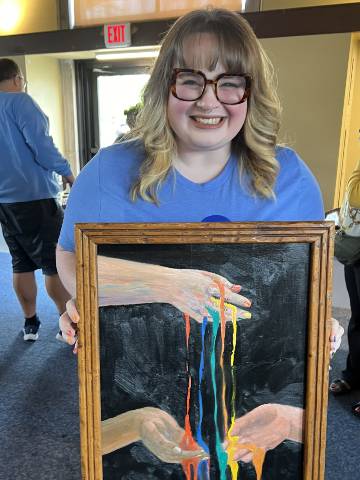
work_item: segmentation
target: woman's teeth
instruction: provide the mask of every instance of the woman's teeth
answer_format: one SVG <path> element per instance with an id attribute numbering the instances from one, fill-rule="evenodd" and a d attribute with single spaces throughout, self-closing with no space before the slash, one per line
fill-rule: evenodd
<path id="1" fill-rule="evenodd" d="M 214 125 L 216 125 L 220 123 L 222 119 L 222 117 L 209 118 L 199 117 L 193 117 L 195 121 L 203 124 Z"/>

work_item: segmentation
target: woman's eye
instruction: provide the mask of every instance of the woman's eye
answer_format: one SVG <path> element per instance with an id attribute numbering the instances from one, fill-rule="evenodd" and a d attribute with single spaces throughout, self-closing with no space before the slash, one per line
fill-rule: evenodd
<path id="1" fill-rule="evenodd" d="M 238 83 L 230 82 L 224 82 L 219 85 L 222 89 L 223 87 L 227 88 L 239 88 L 242 86 Z"/>
<path id="2" fill-rule="evenodd" d="M 187 78 L 189 79 L 185 79 L 181 80 L 181 82 L 183 85 L 192 86 L 199 86 L 200 84 L 200 82 L 195 79 Z"/>

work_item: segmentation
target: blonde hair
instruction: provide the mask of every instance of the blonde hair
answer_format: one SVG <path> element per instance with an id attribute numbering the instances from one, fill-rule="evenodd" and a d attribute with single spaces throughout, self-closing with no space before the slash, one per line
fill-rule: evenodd
<path id="1" fill-rule="evenodd" d="M 154 65 L 151 76 L 144 91 L 142 109 L 137 117 L 136 126 L 125 138 L 140 138 L 143 142 L 146 155 L 141 167 L 139 177 L 132 187 L 131 192 L 132 201 L 139 197 L 157 204 L 157 192 L 172 166 L 172 158 L 178 153 L 175 137 L 167 119 L 167 106 L 171 83 L 172 71 L 174 67 L 192 67 L 184 64 L 183 45 L 186 39 L 203 34 L 211 34 L 216 40 L 210 53 L 198 52 L 194 54 L 194 68 L 205 67 L 212 71 L 219 60 L 228 71 L 246 73 L 252 77 L 250 96 L 247 100 L 247 113 L 244 126 L 232 141 L 232 152 L 238 157 L 240 177 L 248 179 L 248 187 L 253 194 L 268 198 L 274 197 L 273 188 L 279 168 L 275 155 L 277 136 L 280 124 L 280 105 L 276 92 L 272 65 L 247 21 L 239 15 L 228 10 L 209 8 L 191 12 L 178 19 L 171 28 L 163 40 L 159 55 Z"/>

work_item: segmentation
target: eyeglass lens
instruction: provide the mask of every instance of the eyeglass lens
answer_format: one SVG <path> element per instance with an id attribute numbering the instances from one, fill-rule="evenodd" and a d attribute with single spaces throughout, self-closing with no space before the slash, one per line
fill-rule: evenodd
<path id="1" fill-rule="evenodd" d="M 183 72 L 179 71 L 176 75 L 175 85 L 176 95 L 179 99 L 190 101 L 197 100 L 202 96 L 205 86 L 205 80 L 203 76 L 194 72 Z M 244 96 L 246 89 L 246 78 L 240 75 L 228 75 L 220 78 L 217 82 L 217 97 L 219 101 L 228 104 L 235 104 L 241 102 Z"/>

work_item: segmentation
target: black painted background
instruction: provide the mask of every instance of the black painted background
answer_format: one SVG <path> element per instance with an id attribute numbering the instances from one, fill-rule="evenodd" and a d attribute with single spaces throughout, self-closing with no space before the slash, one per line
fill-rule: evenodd
<path id="1" fill-rule="evenodd" d="M 242 285 L 242 294 L 252 300 L 252 319 L 239 321 L 235 359 L 236 395 L 236 416 L 241 415 L 264 403 L 274 402 L 304 407 L 305 360 L 307 333 L 307 306 L 310 250 L 308 244 L 290 244 L 147 245 L 99 246 L 99 253 L 131 260 L 164 265 L 176 268 L 194 268 L 219 273 L 231 281 Z M 125 411 L 146 406 L 155 406 L 170 413 L 184 427 L 187 385 L 184 318 L 173 306 L 162 304 L 141 305 L 100 308 L 100 346 L 102 419 L 107 419 Z M 103 480 L 185 479 L 180 466 L 163 463 L 138 442 L 103 457 Z M 303 452 L 300 444 L 288 441 L 266 454 L 262 480 L 299 480 L 303 478 L 302 469 Z M 205 351 L 207 358 L 202 388 L 204 406 L 203 437 L 209 442 L 211 452 L 214 446 L 213 398 L 209 365 L 211 334 L 211 325 L 207 326 Z M 191 324 L 190 361 L 193 380 L 191 419 L 194 432 L 197 426 L 199 410 L 197 401 L 198 371 L 201 349 L 201 326 L 193 320 Z M 253 465 L 240 463 L 238 479 L 256 480 Z M 232 334 L 232 325 L 227 326 L 225 364 L 229 365 Z M 211 480 L 219 478 L 216 460 L 212 458 Z M 230 369 L 225 369 L 226 378 L 230 380 Z M 222 379 L 218 371 L 218 389 Z M 223 418 L 219 415 L 218 420 L 221 428 Z M 220 342 L 216 342 L 219 354 Z M 228 388 L 228 401 L 231 392 Z"/>

